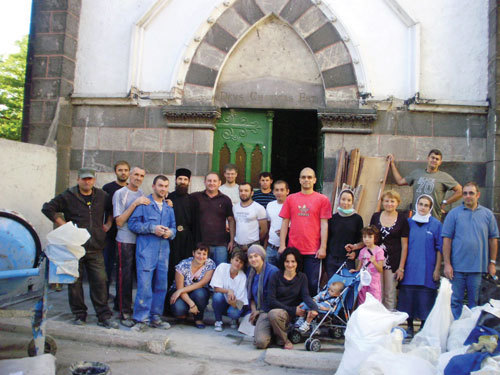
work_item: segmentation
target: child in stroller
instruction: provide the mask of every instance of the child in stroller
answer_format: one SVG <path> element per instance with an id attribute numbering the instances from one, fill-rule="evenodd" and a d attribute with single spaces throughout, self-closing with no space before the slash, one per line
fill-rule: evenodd
<path id="1" fill-rule="evenodd" d="M 307 350 L 317 351 L 321 348 L 321 343 L 319 339 L 313 337 L 318 334 L 321 327 L 327 328 L 329 336 L 337 339 L 342 338 L 349 318 L 358 294 L 359 284 L 359 273 L 350 273 L 346 266 L 346 262 L 344 262 L 316 297 L 314 297 L 315 301 L 321 300 L 321 295 L 326 296 L 330 306 L 327 310 L 320 308 L 316 317 L 312 317 L 308 319 L 309 325 L 312 330 L 305 344 Z M 306 322 L 304 318 L 299 318 L 289 333 L 289 338 L 291 342 L 295 344 L 300 342 L 304 335 L 299 328 Z M 329 289 L 332 294 L 339 294 L 335 297 L 330 296 Z M 313 314 L 309 311 L 308 317 Z M 304 332 L 308 334 L 310 329 Z M 338 290 L 343 285 L 343 289 Z M 318 305 L 320 307 L 321 301 Z"/>

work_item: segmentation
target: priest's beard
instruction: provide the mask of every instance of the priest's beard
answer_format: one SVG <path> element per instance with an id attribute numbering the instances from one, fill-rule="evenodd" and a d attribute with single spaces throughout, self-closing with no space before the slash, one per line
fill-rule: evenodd
<path id="1" fill-rule="evenodd" d="M 184 195 L 188 194 L 188 186 L 184 185 L 176 185 L 176 190 L 175 188 L 176 193 L 180 195 Z"/>

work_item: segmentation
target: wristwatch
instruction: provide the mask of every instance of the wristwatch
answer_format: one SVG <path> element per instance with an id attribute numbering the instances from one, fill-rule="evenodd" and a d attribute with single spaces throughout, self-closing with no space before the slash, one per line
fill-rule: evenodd
<path id="1" fill-rule="evenodd" d="M 492 259 L 490 259 L 489 262 L 495 264 L 496 265 L 497 264 L 496 260 Z"/>
<path id="2" fill-rule="evenodd" d="M 441 203 L 443 206 L 443 204 L 446 205 L 447 204 L 447 200 L 443 200 Z"/>

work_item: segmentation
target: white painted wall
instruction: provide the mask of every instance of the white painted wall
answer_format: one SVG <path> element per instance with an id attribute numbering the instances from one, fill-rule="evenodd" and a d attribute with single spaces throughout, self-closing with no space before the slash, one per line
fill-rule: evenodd
<path id="1" fill-rule="evenodd" d="M 41 212 L 42 205 L 54 197 L 55 191 L 57 156 L 54 149 L 38 145 L 7 140 L 0 138 L 0 164 L 3 170 L 0 199 L 0 208 L 17 211 L 23 215 L 33 226 L 41 240 L 42 246 L 46 245 L 46 235 L 53 229 L 53 225 Z"/>
<path id="2" fill-rule="evenodd" d="M 366 78 L 366 86 L 362 91 L 370 92 L 377 100 L 393 96 L 404 100 L 413 96 L 417 86 L 423 98 L 454 101 L 485 101 L 487 92 L 488 0 L 451 0 L 324 0 L 346 30 L 361 56 L 361 62 Z M 129 90 L 130 54 L 134 24 L 142 18 L 158 0 L 87 0 L 82 3 L 75 84 L 75 96 L 125 96 Z M 215 8 L 221 6 L 221 1 L 209 0 L 164 0 L 164 7 L 144 29 L 144 42 L 142 52 L 137 52 L 140 62 L 138 75 L 139 89 L 146 92 L 169 92 L 177 80 L 177 73 L 190 42 Z M 416 43 L 412 37 L 413 30 L 407 21 L 393 10 L 399 4 L 408 17 L 420 24 L 420 43 Z M 412 76 L 419 72 L 417 83 L 412 82 Z"/>

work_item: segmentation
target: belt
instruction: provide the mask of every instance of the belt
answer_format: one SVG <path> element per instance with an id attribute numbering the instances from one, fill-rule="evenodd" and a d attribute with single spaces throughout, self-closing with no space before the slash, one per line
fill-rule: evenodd
<path id="1" fill-rule="evenodd" d="M 271 245 L 273 244 L 268 243 L 268 245 L 271 249 L 275 250 L 279 250 L 279 246 Z"/>

